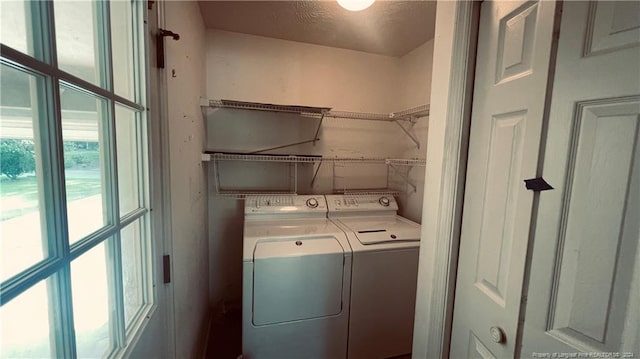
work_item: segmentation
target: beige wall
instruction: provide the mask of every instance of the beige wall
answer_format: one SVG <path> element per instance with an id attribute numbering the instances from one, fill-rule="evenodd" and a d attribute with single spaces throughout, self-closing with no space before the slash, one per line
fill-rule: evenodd
<path id="1" fill-rule="evenodd" d="M 361 52 L 229 32 L 217 30 L 207 30 L 207 95 L 211 98 L 224 98 L 269 103 L 302 104 L 310 106 L 331 106 L 340 110 L 371 112 L 389 112 L 394 110 L 394 85 L 400 72 L 397 59 L 392 57 L 368 54 Z"/>
<path id="2" fill-rule="evenodd" d="M 433 40 L 429 40 L 400 58 L 401 67 L 402 71 L 399 79 L 401 82 L 399 86 L 402 91 L 397 99 L 397 105 L 401 108 L 409 108 L 429 103 L 431 90 L 431 69 L 433 54 Z M 422 150 L 420 154 L 424 155 Z"/>
<path id="3" fill-rule="evenodd" d="M 166 77 L 168 105 L 170 159 L 172 234 L 172 257 L 176 351 L 176 357 L 183 358 L 194 357 L 202 349 L 202 334 L 206 332 L 207 319 L 209 314 L 209 300 L 208 295 L 209 279 L 207 227 L 207 188 L 206 173 L 200 160 L 203 147 L 204 129 L 198 98 L 206 94 L 203 74 L 205 73 L 205 29 L 197 3 L 184 1 L 167 1 L 165 5 L 166 28 L 180 34 L 180 41 L 165 38 L 166 52 Z"/>
<path id="4" fill-rule="evenodd" d="M 403 108 L 412 108 L 430 102 L 433 52 L 433 40 L 430 40 L 412 51 L 401 58 L 401 67 L 403 71 L 400 76 L 402 93 L 398 101 Z M 416 193 L 411 187 L 407 187 L 407 193 L 398 197 L 402 209 L 401 214 L 414 221 L 421 223 L 425 168 L 412 168 L 409 173 L 409 178 L 416 186 Z M 420 140 L 420 148 L 415 147 L 412 142 L 406 142 L 403 147 L 401 158 L 425 158 L 426 154 L 428 131 L 429 117 L 419 118 L 413 129 L 414 133 Z"/>
<path id="5" fill-rule="evenodd" d="M 209 29 L 206 37 L 207 99 L 228 99 L 283 104 L 331 107 L 335 110 L 346 111 L 388 113 L 428 103 L 431 71 L 432 42 L 426 43 L 402 58 L 398 58 Z M 296 146 L 271 152 L 322 155 L 328 157 L 424 157 L 427 133 L 427 119 L 422 119 L 415 127 L 420 138 L 421 150 L 414 150 L 416 145 L 393 123 L 336 119 L 325 119 L 319 134 L 320 140 L 316 145 L 309 144 Z M 318 121 L 289 115 L 221 109 L 207 109 L 204 114 L 207 127 L 206 149 L 233 152 L 248 152 L 312 138 Z M 214 303 L 220 300 L 237 303 L 241 297 L 241 270 L 243 202 L 214 196 L 214 170 L 209 167 L 209 217 L 210 229 L 211 297 Z M 222 168 L 222 185 L 229 186 L 239 183 L 258 186 L 266 181 L 276 180 L 274 172 L 286 173 L 286 168 L 249 170 L 246 164 L 229 164 Z M 323 167 L 313 188 L 308 185 L 314 168 L 307 166 L 301 170 L 299 193 L 326 193 L 331 191 L 334 183 L 332 167 Z M 358 174 L 360 179 L 351 185 L 365 185 L 376 184 L 385 179 L 380 176 L 380 167 L 356 165 L 347 168 L 335 168 L 349 177 Z M 400 198 L 403 215 L 419 221 L 421 217 L 422 189 L 417 193 L 410 193 Z M 410 174 L 418 178 L 420 188 L 424 170 L 416 167 Z"/>

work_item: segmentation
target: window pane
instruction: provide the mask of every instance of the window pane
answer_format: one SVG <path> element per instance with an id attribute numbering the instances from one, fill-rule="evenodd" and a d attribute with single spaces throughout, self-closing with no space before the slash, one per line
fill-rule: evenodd
<path id="1" fill-rule="evenodd" d="M 132 4 L 130 0 L 110 1 L 112 56 L 112 61 L 114 72 L 114 93 L 134 101 L 134 49 L 132 25 Z"/>
<path id="2" fill-rule="evenodd" d="M 69 227 L 69 241 L 73 243 L 107 224 L 104 208 L 104 185 L 102 176 L 104 159 L 101 130 L 106 101 L 65 86 L 61 86 L 62 125 L 63 133 L 68 223 Z"/>
<path id="3" fill-rule="evenodd" d="M 11 301 L 0 308 L 0 358 L 43 358 L 54 357 L 50 342 L 49 303 L 46 281 L 41 281 Z"/>
<path id="4" fill-rule="evenodd" d="M 7 279 L 45 258 L 47 251 L 41 237 L 41 216 L 45 216 L 41 212 L 42 178 L 38 178 L 42 171 L 35 171 L 40 162 L 37 154 L 38 142 L 36 134 L 39 114 L 38 109 L 38 89 L 42 89 L 43 79 L 2 64 L 0 71 L 0 141 L 0 222 L 0 282 Z"/>
<path id="5" fill-rule="evenodd" d="M 104 48 L 98 41 L 99 28 L 97 18 L 97 8 L 101 4 L 93 1 L 75 1 L 62 0 L 54 2 L 57 53 L 59 68 L 89 82 L 99 85 L 104 85 L 101 74 L 101 68 L 104 63 L 101 58 Z"/>
<path id="6" fill-rule="evenodd" d="M 121 248 L 122 270 L 124 300 L 125 318 L 125 322 L 128 328 L 135 314 L 140 310 L 144 303 L 143 258 L 143 248 L 141 220 L 137 220 L 121 231 Z"/>
<path id="7" fill-rule="evenodd" d="M 141 172 L 140 168 L 141 162 L 139 137 L 140 135 L 138 120 L 136 118 L 136 112 L 121 106 L 116 106 L 116 130 L 117 152 L 118 179 L 119 189 L 120 215 L 122 216 L 138 208 L 140 203 L 140 179 Z"/>
<path id="8" fill-rule="evenodd" d="M 0 42 L 17 50 L 30 55 L 36 57 L 35 50 L 36 45 L 33 40 L 33 32 L 40 30 L 30 24 L 34 23 L 39 23 L 39 21 L 32 21 L 32 15 L 31 8 L 40 5 L 36 2 L 30 2 L 10 0 L 0 2 Z M 41 57 L 41 51 L 38 51 L 38 57 Z"/>
<path id="9" fill-rule="evenodd" d="M 74 322 L 76 335 L 77 358 L 101 358 L 111 346 L 109 334 L 109 298 L 105 246 L 104 242 L 79 257 L 71 263 L 71 272 Z"/>

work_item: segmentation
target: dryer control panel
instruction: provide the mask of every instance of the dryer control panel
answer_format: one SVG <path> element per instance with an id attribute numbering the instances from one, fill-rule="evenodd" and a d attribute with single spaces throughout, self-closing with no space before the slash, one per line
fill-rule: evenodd
<path id="1" fill-rule="evenodd" d="M 317 216 L 321 217 L 326 216 L 327 210 L 327 204 L 323 195 L 261 195 L 257 196 L 248 196 L 245 200 L 245 215 L 271 215 L 278 216 L 285 215 L 294 217 L 298 215 L 302 217 Z"/>
<path id="2" fill-rule="evenodd" d="M 363 212 L 367 213 L 376 212 L 389 212 L 396 213 L 398 206 L 394 196 L 376 195 L 327 195 L 326 198 L 329 210 L 329 214 L 334 213 L 350 213 Z"/>

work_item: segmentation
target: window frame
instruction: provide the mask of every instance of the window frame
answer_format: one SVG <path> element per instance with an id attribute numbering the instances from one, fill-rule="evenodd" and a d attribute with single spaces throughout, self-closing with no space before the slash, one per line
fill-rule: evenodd
<path id="1" fill-rule="evenodd" d="M 105 356 L 122 356 L 142 327 L 144 319 L 155 309 L 156 297 L 152 237 L 151 215 L 150 135 L 147 105 L 149 101 L 146 89 L 149 73 L 146 40 L 146 1 L 131 0 L 133 41 L 133 101 L 115 93 L 113 63 L 112 59 L 110 5 L 109 1 L 92 1 L 97 26 L 96 37 L 99 61 L 103 65 L 98 76 L 103 86 L 91 83 L 58 68 L 55 28 L 54 2 L 30 2 L 30 9 L 27 13 L 27 37 L 33 40 L 34 57 L 0 43 L 0 63 L 42 78 L 43 85 L 38 87 L 38 112 L 34 124 L 41 134 L 33 140 L 39 143 L 42 166 L 40 204 L 41 218 L 45 218 L 44 238 L 46 258 L 0 284 L 0 305 L 6 304 L 45 279 L 50 306 L 50 325 L 53 357 L 77 358 L 72 301 L 71 262 L 100 244 L 105 243 L 109 289 L 109 325 L 111 345 Z M 103 203 L 107 220 L 101 228 L 72 244 L 69 243 L 62 129 L 61 84 L 106 101 L 101 124 L 103 133 L 100 147 L 104 154 L 103 167 Z M 115 121 L 116 105 L 135 111 L 138 166 L 138 195 L 140 200 L 138 208 L 120 216 Z M 129 326 L 125 323 L 120 231 L 136 221 L 140 221 L 142 278 L 143 304 L 132 318 Z"/>

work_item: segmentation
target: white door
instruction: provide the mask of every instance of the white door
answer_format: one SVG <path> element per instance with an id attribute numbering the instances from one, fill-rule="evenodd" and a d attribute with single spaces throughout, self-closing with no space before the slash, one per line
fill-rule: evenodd
<path id="1" fill-rule="evenodd" d="M 640 234 L 640 8 L 640 2 L 578 2 L 568 1 L 564 3 L 547 141 L 542 176 L 557 189 L 540 194 L 524 325 L 522 357 L 584 352 L 612 353 L 611 357 L 640 356 L 640 265 L 638 245 Z"/>
<path id="2" fill-rule="evenodd" d="M 467 172 L 450 354 L 450 358 L 491 357 L 505 358 L 514 356 L 526 255 L 534 193 L 525 189 L 523 180 L 536 177 L 542 127 L 556 5 L 555 1 L 503 2 L 486 1 L 482 3 L 480 24 Z"/>

